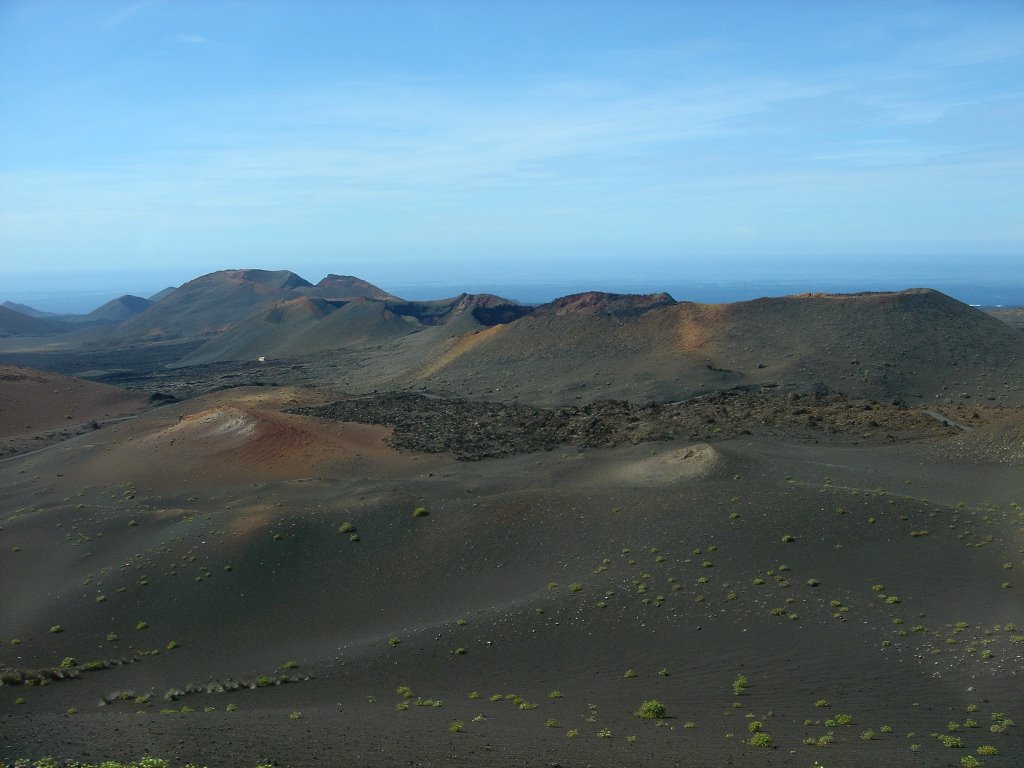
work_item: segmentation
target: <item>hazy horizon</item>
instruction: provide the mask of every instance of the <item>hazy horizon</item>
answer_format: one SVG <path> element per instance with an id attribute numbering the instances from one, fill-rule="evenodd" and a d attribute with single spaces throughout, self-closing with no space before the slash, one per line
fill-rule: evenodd
<path id="1" fill-rule="evenodd" d="M 699 269 L 643 268 L 603 272 L 539 269 L 534 272 L 507 273 L 408 273 L 366 265 L 278 264 L 221 266 L 216 269 L 252 268 L 289 270 L 314 283 L 330 273 L 349 274 L 365 279 L 391 293 L 410 300 L 437 299 L 464 293 L 492 293 L 524 303 L 541 303 L 572 293 L 594 290 L 616 293 L 648 293 L 666 291 L 678 300 L 717 303 L 804 292 L 850 292 L 898 290 L 922 287 L 938 289 L 965 303 L 986 306 L 1024 306 L 1024 270 L 1014 271 L 1015 257 L 993 259 L 989 270 L 967 269 L 949 270 L 926 256 L 900 262 L 877 260 L 857 273 L 829 268 L 829 262 L 794 262 L 782 270 L 741 258 L 718 260 Z M 61 273 L 19 273 L 16 280 L 4 279 L 0 300 L 25 304 L 40 311 L 59 313 L 86 313 L 123 294 L 148 297 L 168 287 L 175 287 L 203 275 L 179 267 L 162 270 L 119 272 L 69 270 Z"/>

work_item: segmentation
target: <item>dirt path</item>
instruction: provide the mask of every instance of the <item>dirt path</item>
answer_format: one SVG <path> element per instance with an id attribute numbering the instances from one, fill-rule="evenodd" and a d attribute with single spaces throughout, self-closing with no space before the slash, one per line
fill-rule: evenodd
<path id="1" fill-rule="evenodd" d="M 972 431 L 973 427 L 960 423 L 937 411 L 926 410 L 924 413 L 929 416 L 945 424 L 954 426 L 966 431 Z"/>

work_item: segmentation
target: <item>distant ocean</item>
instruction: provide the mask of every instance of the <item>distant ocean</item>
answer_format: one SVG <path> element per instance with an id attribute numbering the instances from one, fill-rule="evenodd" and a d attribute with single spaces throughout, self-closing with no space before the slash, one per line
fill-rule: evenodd
<path id="1" fill-rule="evenodd" d="M 1024 268 L 993 278 L 974 280 L 957 277 L 944 279 L 933 274 L 925 279 L 911 276 L 846 278 L 809 275 L 804 278 L 788 275 L 783 280 L 760 276 L 749 279 L 710 279 L 705 275 L 692 279 L 683 279 L 678 276 L 630 278 L 579 275 L 557 279 L 480 278 L 423 280 L 389 279 L 353 270 L 359 276 L 402 298 L 417 300 L 445 298 L 464 293 L 491 293 L 526 304 L 538 304 L 566 295 L 590 290 L 623 293 L 667 292 L 677 300 L 711 303 L 742 301 L 761 297 L 813 292 L 846 293 L 866 291 L 887 291 L 921 287 L 935 288 L 965 303 L 983 307 L 1024 306 Z M 175 279 L 164 277 L 119 275 L 115 280 L 100 286 L 97 281 L 77 279 L 60 286 L 51 281 L 31 284 L 0 280 L 0 300 L 21 303 L 42 311 L 60 313 L 86 313 L 125 293 L 148 297 L 165 288 L 196 276 L 199 272 Z M 304 277 L 314 282 L 324 275 L 311 270 L 296 270 Z"/>

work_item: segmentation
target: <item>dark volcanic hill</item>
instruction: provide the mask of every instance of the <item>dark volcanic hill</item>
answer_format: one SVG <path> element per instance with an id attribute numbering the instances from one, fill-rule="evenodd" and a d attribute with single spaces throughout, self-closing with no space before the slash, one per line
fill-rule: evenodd
<path id="1" fill-rule="evenodd" d="M 14 310 L 6 306 L 0 306 L 0 336 L 48 336 L 70 332 L 74 327 L 63 322 L 45 317 L 33 317 Z"/>
<path id="2" fill-rule="evenodd" d="M 654 294 L 619 294 L 600 292 L 585 292 L 559 298 L 538 307 L 534 313 L 538 315 L 597 315 L 627 317 L 635 317 L 657 308 L 676 304 L 675 300 L 667 293 L 663 292 Z"/>
<path id="3" fill-rule="evenodd" d="M 80 322 L 97 323 L 116 323 L 125 321 L 140 314 L 154 304 L 152 300 L 132 295 L 123 295 L 106 303 L 86 315 L 82 316 Z"/>
<path id="4" fill-rule="evenodd" d="M 2 306 L 29 317 L 80 325 L 99 325 L 119 323 L 138 315 L 155 302 L 151 300 L 132 295 L 123 295 L 106 303 L 86 314 L 61 314 L 41 312 L 28 306 L 11 302 L 4 302 Z"/>
<path id="5" fill-rule="evenodd" d="M 118 331 L 118 338 L 170 339 L 194 337 L 221 332 L 248 315 L 257 307 L 318 292 L 333 292 L 332 282 L 322 290 L 290 271 L 240 270 L 224 270 L 199 277 L 176 289 L 142 314 L 126 323 Z M 359 286 L 352 282 L 343 284 L 347 291 L 358 290 Z M 363 290 L 384 293 L 367 283 Z"/>
<path id="6" fill-rule="evenodd" d="M 849 295 L 809 294 L 718 305 L 660 303 L 639 315 L 602 313 L 571 311 L 572 301 L 550 314 L 540 311 L 455 346 L 438 355 L 438 363 L 415 378 L 433 389 L 503 398 L 519 397 L 534 403 L 564 403 L 608 397 L 668 400 L 739 386 L 811 386 L 818 383 L 859 396 L 882 398 L 1021 398 L 1019 382 L 1024 374 L 1024 339 L 1016 330 L 935 290 L 917 289 L 902 292 Z"/>
<path id="7" fill-rule="evenodd" d="M 11 301 L 4 301 L 0 306 L 30 317 L 41 318 L 51 317 L 52 318 L 59 316 L 55 313 L 41 311 L 27 305 Z"/>
<path id="8" fill-rule="evenodd" d="M 329 274 L 314 286 L 300 290 L 307 295 L 322 298 L 345 298 L 362 297 L 380 300 L 391 300 L 397 298 L 374 285 L 357 277 Z"/>

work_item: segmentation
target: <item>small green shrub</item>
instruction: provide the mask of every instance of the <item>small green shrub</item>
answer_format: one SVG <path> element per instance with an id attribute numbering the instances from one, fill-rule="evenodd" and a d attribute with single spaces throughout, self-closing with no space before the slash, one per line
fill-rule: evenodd
<path id="1" fill-rule="evenodd" d="M 763 748 L 770 748 L 773 744 L 773 740 L 771 736 L 764 732 L 756 732 L 746 742 L 751 746 Z"/>
<path id="2" fill-rule="evenodd" d="M 644 719 L 660 719 L 664 717 L 666 710 L 664 705 L 658 701 L 653 700 L 644 701 L 640 706 L 634 716 Z"/>
<path id="3" fill-rule="evenodd" d="M 421 506 L 414 509 L 412 516 L 415 517 L 423 517 L 428 516 L 428 512 L 426 508 Z M 461 725 L 459 729 L 461 731 Z"/>

